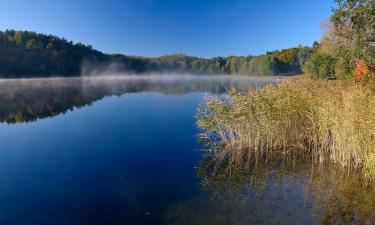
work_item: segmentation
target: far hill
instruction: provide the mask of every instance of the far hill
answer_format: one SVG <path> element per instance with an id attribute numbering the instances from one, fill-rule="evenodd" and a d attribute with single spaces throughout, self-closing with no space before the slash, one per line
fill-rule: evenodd
<path id="1" fill-rule="evenodd" d="M 153 58 L 140 57 L 136 56 L 128 56 L 120 54 L 106 54 L 92 48 L 92 46 L 74 42 L 55 36 L 26 31 L 7 30 L 4 32 L 0 31 L 0 77 L 14 78 L 23 77 L 29 77 L 72 76 L 77 76 L 81 74 L 89 74 L 95 71 L 99 73 L 108 68 L 112 69 L 118 72 L 125 72 L 138 74 L 156 72 L 168 72 L 202 74 L 229 74 L 254 76 L 271 75 L 289 75 L 301 73 L 303 64 L 311 55 L 312 49 L 308 47 L 299 47 L 286 49 L 278 51 L 267 52 L 267 54 L 256 56 L 237 56 L 206 58 L 195 57 L 182 54 L 175 54 Z"/>

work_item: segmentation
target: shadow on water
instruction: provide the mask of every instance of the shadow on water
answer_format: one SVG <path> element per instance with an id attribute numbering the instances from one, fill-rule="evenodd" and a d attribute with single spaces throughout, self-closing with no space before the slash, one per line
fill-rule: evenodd
<path id="1" fill-rule="evenodd" d="M 208 155 L 204 157 L 202 161 L 197 168 L 197 173 L 205 193 L 197 198 L 186 201 L 177 202 L 169 208 L 164 219 L 166 224 L 328 224 L 375 224 L 375 189 L 370 185 L 366 183 L 361 174 L 354 171 L 350 172 L 328 162 L 323 165 L 317 165 L 308 159 L 297 157 L 272 157 L 242 168 L 230 168 L 225 160 L 219 162 Z"/>
<path id="2" fill-rule="evenodd" d="M 214 94 L 221 94 L 233 88 L 240 90 L 245 89 L 259 87 L 276 80 L 272 79 L 260 79 L 255 81 L 245 77 L 221 76 L 187 76 L 183 75 L 179 76 L 134 76 L 100 77 L 68 78 L 38 79 L 0 80 L 0 122 L 14 123 L 36 121 L 34 120 L 55 116 L 73 109 L 86 106 L 107 96 L 120 96 L 127 93 L 150 92 L 158 92 L 173 95 L 181 95 L 193 92 L 208 92 Z"/>

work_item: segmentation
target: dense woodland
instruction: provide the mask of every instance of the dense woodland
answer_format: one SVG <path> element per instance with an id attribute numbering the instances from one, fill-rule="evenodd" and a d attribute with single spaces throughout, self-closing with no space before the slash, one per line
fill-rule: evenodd
<path id="1" fill-rule="evenodd" d="M 92 48 L 92 46 L 79 43 L 74 43 L 65 39 L 50 35 L 39 34 L 34 32 L 7 30 L 4 32 L 0 32 L 0 73 L 1 77 L 18 77 L 51 76 L 57 75 L 68 76 L 87 75 L 95 72 L 99 73 L 104 72 L 109 66 L 112 71 L 135 73 L 164 72 L 192 73 L 197 74 L 230 74 L 256 76 L 267 75 L 281 75 L 298 74 L 302 72 L 302 67 L 313 52 L 313 48 L 299 46 L 299 47 L 270 52 L 259 56 L 237 56 L 206 58 L 193 57 L 182 54 L 175 54 L 153 58 L 149 58 L 133 56 L 127 56 L 119 54 L 105 54 Z"/>

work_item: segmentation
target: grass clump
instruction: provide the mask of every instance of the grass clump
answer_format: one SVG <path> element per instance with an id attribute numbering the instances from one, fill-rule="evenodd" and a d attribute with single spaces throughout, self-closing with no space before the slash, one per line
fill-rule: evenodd
<path id="1" fill-rule="evenodd" d="M 366 86 L 347 81 L 318 81 L 301 80 L 290 82 L 285 82 L 278 85 L 271 85 L 262 89 L 243 92 L 231 91 L 225 99 L 216 96 L 206 98 L 199 108 L 197 116 L 197 124 L 203 130 L 202 137 L 207 139 L 218 158 L 227 160 L 234 165 L 253 162 L 260 157 L 267 157 L 268 153 L 295 154 L 302 154 L 310 156 L 319 161 L 329 159 L 345 167 L 362 169 L 371 178 L 375 178 L 375 92 Z"/>

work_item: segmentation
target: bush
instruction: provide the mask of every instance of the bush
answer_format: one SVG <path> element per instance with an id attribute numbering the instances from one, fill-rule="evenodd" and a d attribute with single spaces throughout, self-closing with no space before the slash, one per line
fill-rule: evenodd
<path id="1" fill-rule="evenodd" d="M 312 55 L 312 56 L 306 63 L 304 67 L 305 73 L 309 74 L 311 78 L 315 80 L 324 79 L 328 80 L 331 79 L 336 79 L 335 73 L 335 69 L 336 61 L 333 57 L 327 54 L 320 53 L 316 53 Z"/>

